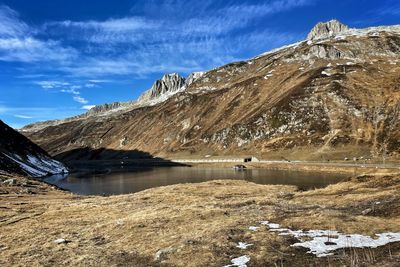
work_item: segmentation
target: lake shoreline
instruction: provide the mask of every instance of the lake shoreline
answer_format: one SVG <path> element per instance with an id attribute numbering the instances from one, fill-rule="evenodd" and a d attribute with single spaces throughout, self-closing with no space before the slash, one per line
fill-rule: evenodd
<path id="1" fill-rule="evenodd" d="M 314 171 L 300 171 L 260 168 L 249 168 L 241 170 L 214 165 L 214 166 L 172 167 L 163 167 L 141 168 L 129 169 L 101 172 L 97 171 L 93 172 L 88 171 L 84 172 L 74 172 L 68 175 L 57 175 L 44 178 L 45 182 L 56 185 L 75 193 L 85 195 L 116 195 L 133 193 L 156 187 L 163 186 L 186 183 L 198 183 L 215 180 L 242 180 L 264 185 L 291 185 L 295 186 L 300 190 L 307 190 L 326 187 L 327 185 L 337 183 L 348 177 L 346 174 Z"/>
<path id="2" fill-rule="evenodd" d="M 222 160 L 218 162 L 208 162 L 203 159 L 191 159 L 180 162 L 178 159 L 129 159 L 107 160 L 68 161 L 67 164 L 72 170 L 72 172 L 81 172 L 83 171 L 88 173 L 93 172 L 128 172 L 139 168 L 170 167 L 174 167 L 178 166 L 185 167 L 201 167 L 224 168 L 232 168 L 238 164 L 243 165 L 250 169 L 292 170 L 295 171 L 312 171 L 348 174 L 353 175 L 357 175 L 361 173 L 373 173 L 377 171 L 388 173 L 400 171 L 400 163 L 396 162 L 392 162 L 387 164 L 375 163 L 341 162 L 325 162 L 303 161 L 283 161 L 265 160 L 258 162 L 242 162 Z"/>

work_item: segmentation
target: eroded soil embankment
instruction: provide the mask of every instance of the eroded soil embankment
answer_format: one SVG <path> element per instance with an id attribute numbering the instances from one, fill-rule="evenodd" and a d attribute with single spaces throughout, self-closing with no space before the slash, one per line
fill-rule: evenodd
<path id="1" fill-rule="evenodd" d="M 343 233 L 370 235 L 385 232 L 400 232 L 400 174 L 375 174 L 355 178 L 321 189 L 302 192 L 291 186 L 260 185 L 243 181 L 214 181 L 196 184 L 182 184 L 156 188 L 133 194 L 108 197 L 83 197 L 60 191 L 42 183 L 19 177 L 14 181 L 1 185 L 0 206 L 0 266 L 63 265 L 166 266 L 222 266 L 230 263 L 232 257 L 248 255 L 250 259 L 248 266 L 268 266 L 276 264 L 286 266 L 323 265 L 380 265 L 395 266 L 400 260 L 400 244 L 394 243 L 375 249 L 349 249 L 340 251 L 329 257 L 319 258 L 306 253 L 305 249 L 290 247 L 296 241 L 293 237 L 281 236 L 262 227 L 254 231 L 249 230 L 250 225 L 259 225 L 259 221 L 266 220 L 295 229 L 318 229 L 337 230 Z M 240 241 L 253 244 L 245 250 L 236 247 Z M 61 240 L 60 244 L 54 243 L 57 239 Z M 11 177 L 1 177 L 3 181 Z"/>

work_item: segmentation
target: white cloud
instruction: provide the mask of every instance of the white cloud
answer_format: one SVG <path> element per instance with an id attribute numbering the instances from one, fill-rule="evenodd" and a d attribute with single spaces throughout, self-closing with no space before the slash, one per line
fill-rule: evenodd
<path id="1" fill-rule="evenodd" d="M 80 96 L 74 96 L 73 99 L 75 101 L 82 104 L 87 104 L 88 102 L 89 101 L 84 98 Z"/>
<path id="2" fill-rule="evenodd" d="M 62 89 L 61 92 L 66 93 L 77 95 L 78 95 L 81 93 L 75 89 L 72 88 L 72 87 L 69 89 Z"/>
<path id="3" fill-rule="evenodd" d="M 40 86 L 44 89 L 51 89 L 63 87 L 71 85 L 69 84 L 71 83 L 60 81 L 49 81 L 46 80 L 42 81 L 36 81 L 35 83 Z"/>
<path id="4" fill-rule="evenodd" d="M 94 79 L 90 80 L 87 80 L 91 83 L 108 83 L 112 82 L 112 80 L 108 80 L 102 79 L 104 80 L 98 79 Z"/>
<path id="5" fill-rule="evenodd" d="M 0 36 L 0 60 L 3 61 L 36 62 L 43 61 L 54 61 L 59 62 L 68 61 L 76 57 L 77 53 L 74 49 L 70 48 L 63 48 L 58 42 L 54 41 L 41 41 L 32 37 L 21 37 L 5 38 Z"/>
<path id="6" fill-rule="evenodd" d="M 84 86 L 87 88 L 91 88 L 98 87 L 98 85 L 93 83 L 86 83 Z"/>
<path id="7" fill-rule="evenodd" d="M 82 109 L 89 110 L 93 108 L 94 107 L 96 106 L 94 105 L 85 105 L 80 108 Z"/>
<path id="8" fill-rule="evenodd" d="M 31 119 L 34 117 L 30 116 L 17 114 L 15 114 L 14 117 L 24 119 Z"/>
<path id="9" fill-rule="evenodd" d="M 0 5 L 0 36 L 4 36 L 11 37 L 21 36 L 25 34 L 29 31 L 29 26 L 25 23 L 19 20 L 19 16 L 17 12 L 8 7 L 9 6 Z"/>
<path id="10" fill-rule="evenodd" d="M 88 104 L 89 102 L 88 100 L 81 96 L 81 93 L 79 89 L 83 88 L 84 87 L 86 88 L 99 87 L 99 85 L 90 83 L 86 83 L 82 85 L 76 83 L 78 82 L 72 82 L 58 81 L 52 80 L 45 80 L 41 81 L 36 81 L 35 84 L 36 84 L 47 90 L 54 90 L 59 92 L 68 94 L 72 95 L 72 100 L 81 104 Z"/>
<path id="11" fill-rule="evenodd" d="M 244 33 L 240 30 L 269 15 L 281 12 L 312 3 L 315 0 L 272 0 L 267 3 L 253 4 L 229 4 L 219 7 L 212 0 L 198 1 L 168 1 L 161 3 L 150 1 L 145 3 L 145 12 L 140 16 L 132 16 L 102 20 L 73 21 L 69 20 L 48 22 L 36 29 L 21 21 L 17 13 L 9 9 L 3 12 L 10 23 L 0 23 L 0 28 L 4 24 L 8 32 L 13 33 L 12 37 L 0 34 L 0 60 L 31 62 L 51 61 L 51 64 L 40 64 L 39 70 L 54 70 L 75 77 L 89 77 L 93 80 L 81 85 L 88 88 L 96 87 L 93 84 L 107 81 L 96 78 L 107 76 L 121 76 L 142 77 L 152 73 L 167 72 L 181 72 L 185 73 L 212 68 L 236 60 L 241 60 L 245 51 L 249 57 L 275 47 L 271 44 L 282 45 L 294 40 L 298 35 L 277 33 L 267 29 Z M 37 36 L 47 36 L 46 41 L 42 40 Z M 256 43 L 250 43 L 250 40 L 261 40 Z M 74 43 L 74 48 L 64 45 Z M 12 28 L 10 24 L 20 26 Z"/>
<path id="12" fill-rule="evenodd" d="M 58 61 L 62 62 L 71 60 L 77 57 L 78 52 L 74 49 L 69 47 L 63 47 L 59 42 L 52 40 L 43 41 L 35 37 L 37 30 L 29 26 L 19 18 L 18 13 L 6 6 L 2 5 L 0 8 L 0 61 L 40 62 L 49 61 Z"/>

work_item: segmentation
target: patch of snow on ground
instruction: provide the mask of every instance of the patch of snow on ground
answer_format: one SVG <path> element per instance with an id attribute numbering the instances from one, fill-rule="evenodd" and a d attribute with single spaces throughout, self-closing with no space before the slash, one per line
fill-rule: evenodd
<path id="1" fill-rule="evenodd" d="M 321 73 L 322 75 L 331 76 L 331 74 L 325 71 L 322 71 Z"/>
<path id="2" fill-rule="evenodd" d="M 266 75 L 265 74 L 264 79 L 268 79 L 268 78 L 273 76 L 273 74 L 271 73 Z"/>
<path id="3" fill-rule="evenodd" d="M 247 247 L 253 246 L 253 244 L 249 244 L 244 242 L 239 242 L 237 246 L 235 247 L 242 249 L 247 249 Z"/>
<path id="4" fill-rule="evenodd" d="M 250 261 L 250 257 L 246 255 L 232 259 L 231 262 L 233 264 L 224 266 L 225 267 L 247 267 L 247 263 Z"/>
<path id="5" fill-rule="evenodd" d="M 258 228 L 259 230 L 259 227 L 255 226 L 251 226 L 250 225 L 249 230 L 253 231 L 257 231 Z"/>
<path id="6" fill-rule="evenodd" d="M 302 241 L 291 245 L 293 247 L 301 247 L 308 248 L 309 252 L 319 257 L 331 256 L 335 250 L 346 248 L 374 248 L 394 242 L 400 242 L 400 233 L 386 233 L 376 234 L 377 240 L 371 237 L 358 234 L 344 234 L 337 231 L 323 230 L 311 230 L 307 231 L 299 230 L 293 230 L 285 228 L 280 228 L 279 224 L 274 224 L 267 221 L 262 221 L 261 224 L 269 227 L 271 232 L 280 232 L 279 235 L 290 235 Z M 312 237 L 312 241 L 308 239 Z"/>
<path id="7" fill-rule="evenodd" d="M 268 221 L 261 221 L 260 224 L 263 225 L 267 226 L 271 229 L 275 229 L 280 228 L 280 225 L 275 223 L 271 223 Z"/>

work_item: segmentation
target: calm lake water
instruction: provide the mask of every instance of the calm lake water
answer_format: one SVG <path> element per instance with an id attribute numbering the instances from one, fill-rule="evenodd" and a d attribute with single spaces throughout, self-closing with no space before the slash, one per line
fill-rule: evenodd
<path id="1" fill-rule="evenodd" d="M 201 168 L 179 167 L 158 167 L 160 168 L 138 169 L 133 171 L 127 172 L 112 173 L 103 175 L 80 175 L 72 174 L 68 176 L 54 176 L 46 178 L 45 181 L 78 194 L 89 195 L 115 195 L 119 194 L 132 193 L 155 187 L 183 183 L 195 183 L 219 179 L 233 179 L 244 180 L 260 184 L 276 184 L 295 185 L 304 190 L 308 189 L 324 187 L 330 184 L 338 182 L 347 176 L 344 175 L 324 173 L 259 169 L 249 169 L 242 171 L 237 171 L 227 168 Z"/>

